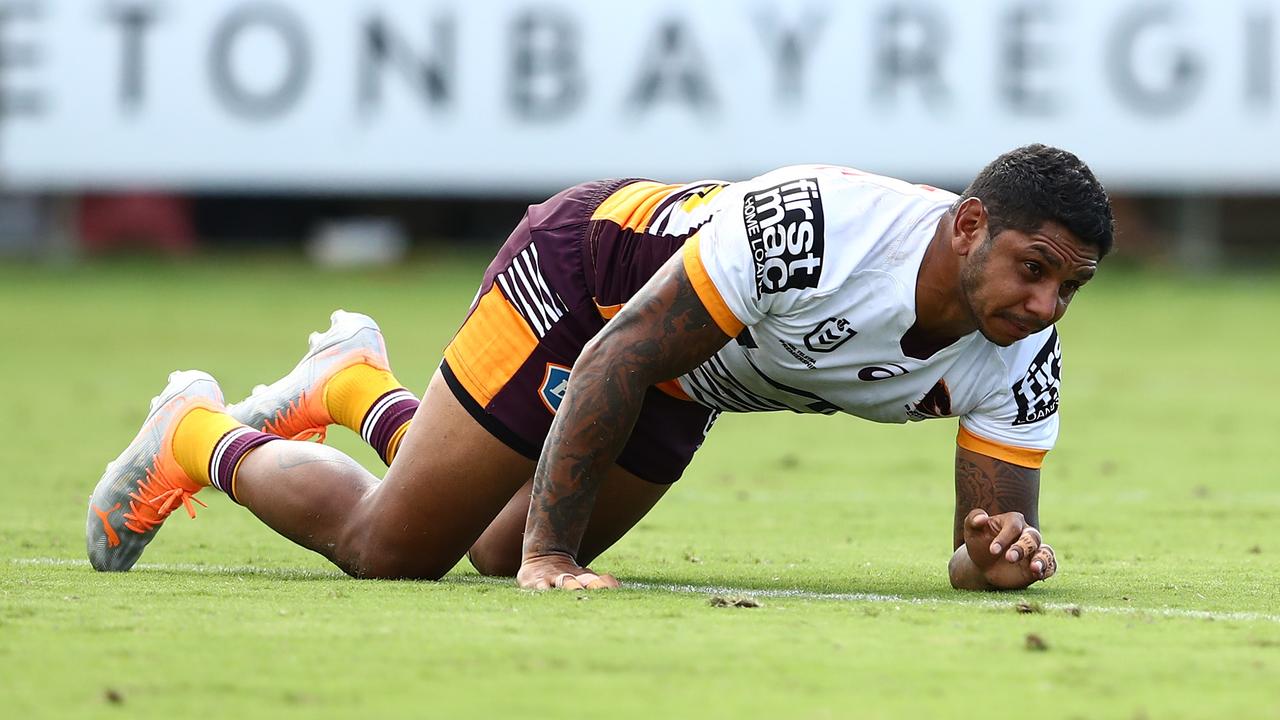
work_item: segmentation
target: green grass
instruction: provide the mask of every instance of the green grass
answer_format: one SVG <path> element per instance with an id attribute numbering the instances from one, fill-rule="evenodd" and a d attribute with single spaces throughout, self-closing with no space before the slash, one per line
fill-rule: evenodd
<path id="1" fill-rule="evenodd" d="M 0 266 L 0 468 L 0 696 L 6 717 L 398 717 L 663 716 L 827 718 L 1023 716 L 1075 718 L 1280 718 L 1280 489 L 1278 479 L 1280 282 L 1273 276 L 1201 280 L 1107 271 L 1079 299 L 1063 328 L 1066 357 L 1062 437 L 1044 469 L 1041 519 L 1064 569 L 1045 585 L 1014 595 L 956 593 L 948 587 L 954 422 L 882 427 L 850 418 L 739 415 L 722 420 L 685 478 L 635 531 L 596 563 L 632 586 L 606 595 L 534 594 L 475 576 L 465 563 L 443 583 L 352 582 L 215 494 L 196 522 L 175 514 L 134 573 L 94 574 L 83 557 L 84 502 L 103 465 L 128 441 L 170 369 L 196 367 L 212 371 L 232 398 L 288 370 L 334 306 L 362 310 L 380 319 L 400 378 L 421 390 L 474 291 L 484 258 L 441 253 L 392 271 L 319 272 L 287 259 L 210 260 L 182 265 L 135 261 L 74 267 Z M 707 603 L 718 585 L 756 596 L 761 608 L 716 608 Z M 334 430 L 332 443 L 376 469 L 376 456 L 345 431 Z M 1042 640 L 1045 650 L 1028 649 L 1028 634 Z M 1041 612 L 1016 612 L 1023 599 Z"/>

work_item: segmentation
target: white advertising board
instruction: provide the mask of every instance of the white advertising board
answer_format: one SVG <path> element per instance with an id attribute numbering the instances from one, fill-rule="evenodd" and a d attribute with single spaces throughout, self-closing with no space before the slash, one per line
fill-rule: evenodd
<path id="1" fill-rule="evenodd" d="M 731 0 L 598 2 L 261 0 L 0 0 L 0 188 L 45 189 L 159 185 L 190 189 L 382 191 L 446 194 L 541 192 L 593 177 L 641 175 L 671 180 L 746 176 L 780 165 L 804 162 L 839 163 L 936 184 L 962 184 L 997 153 L 1034 140 L 1078 152 L 1113 189 L 1167 191 L 1187 190 L 1280 191 L 1280 0 L 1097 0 L 958 3 L 926 0 Z"/>

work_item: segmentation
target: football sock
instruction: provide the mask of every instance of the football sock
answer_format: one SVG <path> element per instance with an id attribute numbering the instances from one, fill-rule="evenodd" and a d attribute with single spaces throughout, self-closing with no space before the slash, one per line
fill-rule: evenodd
<path id="1" fill-rule="evenodd" d="M 252 449 L 280 437 L 256 431 L 244 425 L 225 413 L 198 407 L 181 419 L 173 437 L 173 454 L 180 467 L 193 480 L 202 485 L 211 485 L 221 490 L 234 500 L 234 480 L 241 461 Z"/>
<path id="2" fill-rule="evenodd" d="M 391 464 L 409 424 L 419 404 L 418 398 L 402 386 L 389 371 L 378 369 L 366 364 L 357 364 L 339 371 L 326 385 L 323 399 L 327 410 L 335 421 L 356 432 L 371 445 L 387 465 Z"/>

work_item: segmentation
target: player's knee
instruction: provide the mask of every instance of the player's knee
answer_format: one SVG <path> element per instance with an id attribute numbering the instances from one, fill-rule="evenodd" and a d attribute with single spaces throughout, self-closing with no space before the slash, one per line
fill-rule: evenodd
<path id="1" fill-rule="evenodd" d="M 412 559 L 381 554 L 363 559 L 345 568 L 349 575 L 358 579 L 417 580 L 440 580 L 452 567 L 453 563 L 445 564 L 425 563 L 419 559 Z"/>
<path id="2" fill-rule="evenodd" d="M 490 541 L 487 537 L 482 537 L 468 551 L 467 556 L 474 568 L 482 575 L 500 577 L 514 577 L 519 569 L 521 557 L 519 547 L 505 547 L 506 543 L 501 544 Z"/>
<path id="3" fill-rule="evenodd" d="M 420 548 L 391 540 L 374 533 L 365 533 L 346 544 L 345 551 L 339 564 L 350 576 L 361 579 L 391 579 L 440 580 L 456 563 L 458 558 L 436 557 Z"/>

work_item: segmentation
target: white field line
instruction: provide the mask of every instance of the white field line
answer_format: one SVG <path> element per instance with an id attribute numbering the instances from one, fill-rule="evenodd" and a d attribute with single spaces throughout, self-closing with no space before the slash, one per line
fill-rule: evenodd
<path id="1" fill-rule="evenodd" d="M 624 589 L 657 591 L 683 594 L 745 596 L 760 598 L 869 603 L 918 606 L 952 606 L 1007 610 L 1024 598 L 1012 594 L 1002 601 L 981 597 L 959 598 L 911 598 L 898 595 L 873 593 L 829 593 L 792 589 L 777 589 L 681 584 L 624 582 Z M 1152 616 L 1183 619 L 1280 623 L 1280 615 L 1266 613 L 1233 611 L 1229 612 L 1176 608 L 1154 608 L 1119 606 L 1094 606 L 1066 603 L 1031 601 L 1046 611 L 1071 611 L 1078 608 L 1081 613 L 1129 616 Z M 139 563 L 134 568 L 141 570 L 214 574 L 235 574 L 254 575 L 284 579 L 340 579 L 346 577 L 337 571 L 182 563 L 169 564 Z M 16 564 L 51 566 L 87 567 L 89 561 L 61 558 L 27 558 L 11 560 Z M 446 583 L 510 586 L 513 581 L 508 578 L 493 578 L 470 575 L 452 575 L 445 579 Z"/>

